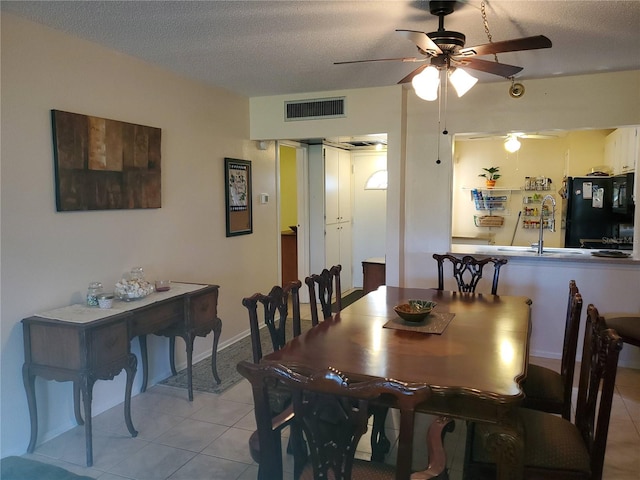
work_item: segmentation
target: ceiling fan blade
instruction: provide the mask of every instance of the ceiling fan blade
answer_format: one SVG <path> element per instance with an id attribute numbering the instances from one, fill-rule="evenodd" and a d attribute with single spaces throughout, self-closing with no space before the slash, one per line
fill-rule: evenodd
<path id="1" fill-rule="evenodd" d="M 458 59 L 453 57 L 454 62 L 462 64 L 460 66 L 508 78 L 513 76 L 523 70 L 523 67 L 516 66 L 473 58 L 468 58 Z"/>
<path id="2" fill-rule="evenodd" d="M 552 43 L 550 39 L 542 35 L 527 37 L 491 43 L 463 48 L 456 52 L 456 56 L 468 56 L 494 54 L 507 52 L 528 50 L 548 48 L 552 48 Z"/>
<path id="3" fill-rule="evenodd" d="M 397 28 L 396 32 L 416 44 L 420 51 L 426 55 L 435 56 L 443 53 L 439 46 L 424 32 L 419 31 L 407 30 L 398 30 Z"/>
<path id="4" fill-rule="evenodd" d="M 419 59 L 414 57 L 398 57 L 396 58 L 389 58 L 373 59 L 350 61 L 334 62 L 334 65 L 347 64 L 361 63 L 376 62 L 397 61 L 413 63 L 411 62 L 425 62 L 427 58 L 423 59 Z"/>
<path id="5" fill-rule="evenodd" d="M 532 139 L 555 139 L 559 137 L 557 135 L 537 134 L 521 134 L 523 135 L 519 135 L 519 138 Z"/>
<path id="6" fill-rule="evenodd" d="M 427 65 L 421 65 L 406 76 L 397 83 L 400 84 L 411 82 L 412 79 L 426 68 L 429 66 Z"/>

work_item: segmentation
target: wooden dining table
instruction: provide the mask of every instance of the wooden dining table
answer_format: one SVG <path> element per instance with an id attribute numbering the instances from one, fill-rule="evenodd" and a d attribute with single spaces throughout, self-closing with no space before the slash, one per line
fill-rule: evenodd
<path id="1" fill-rule="evenodd" d="M 295 364 L 317 369 L 331 366 L 343 372 L 352 382 L 373 377 L 391 378 L 399 381 L 426 383 L 432 387 L 432 395 L 428 401 L 417 406 L 417 411 L 461 419 L 493 424 L 484 440 L 489 451 L 494 453 L 499 479 L 522 479 L 524 439 L 522 428 L 515 413 L 524 396 L 519 385 L 526 376 L 531 326 L 530 308 L 531 302 L 527 297 L 488 295 L 426 289 L 381 286 L 323 322 L 293 339 L 280 350 L 265 356 L 264 360 Z M 445 323 L 442 333 L 425 333 L 399 319 L 393 307 L 410 299 L 430 300 L 437 303 L 430 317 Z M 404 438 L 401 432 L 397 465 L 397 479 L 410 479 L 412 438 Z"/>

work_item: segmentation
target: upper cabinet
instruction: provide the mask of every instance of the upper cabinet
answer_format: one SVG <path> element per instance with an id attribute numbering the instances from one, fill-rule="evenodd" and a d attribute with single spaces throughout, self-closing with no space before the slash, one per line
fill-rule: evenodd
<path id="1" fill-rule="evenodd" d="M 325 220 L 326 224 L 342 223 L 351 221 L 351 152 L 340 149 L 326 146 L 324 148 L 325 172 Z"/>
<path id="2" fill-rule="evenodd" d="M 605 143 L 605 163 L 611 168 L 614 175 L 635 171 L 638 160 L 638 156 L 640 152 L 640 148 L 639 144 L 640 140 L 639 135 L 640 127 L 624 127 L 615 130 L 607 136 Z"/>

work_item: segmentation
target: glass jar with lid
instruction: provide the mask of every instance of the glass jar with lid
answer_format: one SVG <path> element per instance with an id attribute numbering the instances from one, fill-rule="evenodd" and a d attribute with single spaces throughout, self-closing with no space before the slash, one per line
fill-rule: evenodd
<path id="1" fill-rule="evenodd" d="M 101 282 L 91 282 L 88 287 L 86 299 L 87 306 L 92 307 L 98 307 L 98 297 L 103 291 L 103 286 Z"/>
<path id="2" fill-rule="evenodd" d="M 144 272 L 142 267 L 133 267 L 130 272 L 129 276 L 131 281 L 132 280 L 137 281 L 144 280 Z"/>

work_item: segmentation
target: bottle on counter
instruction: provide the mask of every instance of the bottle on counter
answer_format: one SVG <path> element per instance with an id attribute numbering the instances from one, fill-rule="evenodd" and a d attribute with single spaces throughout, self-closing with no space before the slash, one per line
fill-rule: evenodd
<path id="1" fill-rule="evenodd" d="M 86 300 L 87 306 L 92 307 L 97 307 L 99 304 L 98 299 L 99 295 L 103 293 L 103 286 L 101 282 L 91 282 L 88 287 Z"/>

